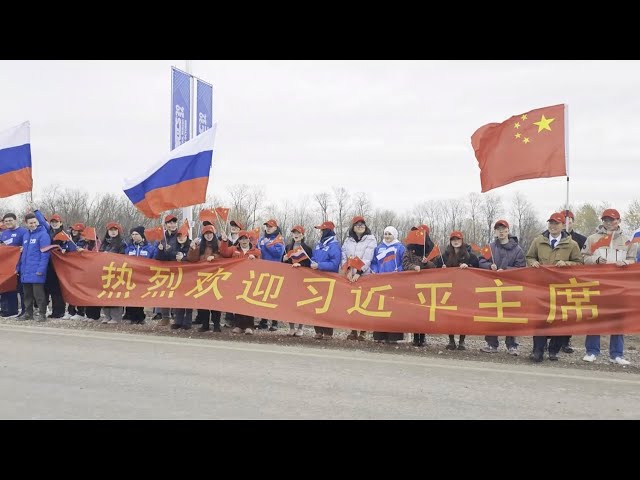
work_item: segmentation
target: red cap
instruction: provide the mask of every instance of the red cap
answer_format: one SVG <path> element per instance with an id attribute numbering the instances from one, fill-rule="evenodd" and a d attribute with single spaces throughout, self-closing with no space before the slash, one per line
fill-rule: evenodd
<path id="1" fill-rule="evenodd" d="M 235 220 L 231 220 L 230 222 L 230 226 L 235 226 L 241 229 L 241 231 L 244 227 L 241 223 Z"/>
<path id="2" fill-rule="evenodd" d="M 52 215 L 49 221 L 57 221 L 61 222 L 62 220 L 60 216 L 61 215 L 55 214 L 53 215 Z"/>
<path id="3" fill-rule="evenodd" d="M 507 228 L 508 230 L 509 226 L 509 225 L 507 221 L 501 219 L 496 222 L 494 226 L 494 229 L 496 229 L 500 226 L 503 226 Z"/>
<path id="4" fill-rule="evenodd" d="M 329 221 L 324 221 L 323 223 L 319 225 L 314 227 L 314 228 L 323 230 L 324 229 L 334 230 L 335 228 L 335 226 L 333 222 Z"/>
<path id="5" fill-rule="evenodd" d="M 84 231 L 85 227 L 85 225 L 81 223 L 76 223 L 71 227 L 73 231 L 74 230 L 80 232 Z"/>
<path id="6" fill-rule="evenodd" d="M 465 239 L 461 231 L 452 231 L 450 234 L 450 239 L 455 238 Z"/>
<path id="7" fill-rule="evenodd" d="M 566 211 L 565 214 L 565 216 L 570 218 L 574 220 L 575 220 L 575 217 L 572 211 Z"/>
<path id="8" fill-rule="evenodd" d="M 551 221 L 559 223 L 565 223 L 565 215 L 559 212 L 554 212 L 554 213 L 550 215 L 549 219 L 546 221 L 550 222 Z"/>
<path id="9" fill-rule="evenodd" d="M 169 214 L 164 217 L 164 223 L 167 223 L 171 221 L 176 221 L 178 220 L 176 216 L 172 214 Z"/>
<path id="10" fill-rule="evenodd" d="M 262 225 L 266 225 L 270 227 L 277 227 L 277 221 L 274 219 L 269 219 Z"/>
<path id="11" fill-rule="evenodd" d="M 202 228 L 202 232 L 203 236 L 205 233 L 214 233 L 215 235 L 215 227 L 214 229 L 213 225 L 207 225 Z"/>
<path id="12" fill-rule="evenodd" d="M 305 234 L 305 230 L 303 226 L 299 225 L 295 225 L 291 230 L 291 232 L 297 231 L 303 234 Z"/>
<path id="13" fill-rule="evenodd" d="M 354 225 L 359 222 L 362 222 L 366 224 L 365 220 L 363 216 L 354 216 L 352 220 L 352 225 Z"/>
<path id="14" fill-rule="evenodd" d="M 620 219 L 620 215 L 618 211 L 615 209 L 605 209 L 601 216 L 601 219 L 608 217 L 618 220 Z"/>
<path id="15" fill-rule="evenodd" d="M 242 231 L 238 232 L 238 239 L 239 239 L 244 236 L 245 237 L 250 238 L 250 233 L 244 230 L 240 230 Z"/>
<path id="16" fill-rule="evenodd" d="M 123 230 L 123 228 L 119 223 L 115 222 L 108 222 L 106 226 L 107 230 L 114 228 L 120 231 L 121 233 Z"/>

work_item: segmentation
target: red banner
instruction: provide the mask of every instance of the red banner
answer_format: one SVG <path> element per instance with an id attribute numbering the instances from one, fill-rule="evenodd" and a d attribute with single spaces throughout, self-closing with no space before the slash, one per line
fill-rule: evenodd
<path id="1" fill-rule="evenodd" d="M 227 259 L 198 263 L 163 262 L 115 254 L 82 252 L 65 253 L 54 252 L 52 256 L 66 301 L 75 305 L 142 306 L 209 309 L 306 324 L 371 331 L 412 332 L 481 335 L 555 335 L 621 333 L 640 333 L 637 299 L 640 295 L 640 264 L 622 268 L 611 265 L 592 266 L 524 268 L 497 272 L 479 269 L 438 269 L 362 276 L 357 283 L 350 283 L 342 275 L 325 273 L 307 268 L 293 268 L 288 264 L 258 260 Z"/>
<path id="2" fill-rule="evenodd" d="M 20 248 L 5 246 L 0 246 L 0 293 L 7 292 L 12 292 L 17 290 L 17 282 L 16 269 L 20 256 Z"/>

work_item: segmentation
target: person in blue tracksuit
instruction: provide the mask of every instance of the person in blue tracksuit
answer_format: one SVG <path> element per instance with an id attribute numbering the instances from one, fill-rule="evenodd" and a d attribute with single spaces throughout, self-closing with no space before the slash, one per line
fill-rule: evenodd
<path id="1" fill-rule="evenodd" d="M 331 221 L 325 221 L 314 228 L 321 230 L 321 237 L 312 252 L 310 269 L 338 273 L 342 254 L 341 246 L 336 238 L 335 229 L 335 224 Z M 331 339 L 333 336 L 333 327 L 313 326 L 316 333 L 314 338 L 318 340 L 323 339 Z"/>
<path id="2" fill-rule="evenodd" d="M 11 292 L 6 292 L 1 295 L 0 308 L 0 317 L 11 318 L 19 316 L 24 316 L 24 296 L 21 283 L 18 281 L 17 291 Z M 13 247 L 22 247 L 23 236 L 27 233 L 27 229 L 18 225 L 17 218 L 14 213 L 6 213 L 3 217 L 2 221 L 5 228 L 0 234 L 0 243 Z M 21 313 L 18 312 L 18 293 L 20 293 L 21 302 L 20 306 Z"/>
<path id="3" fill-rule="evenodd" d="M 45 321 L 47 305 L 44 286 L 46 279 L 50 254 L 47 248 L 51 245 L 50 237 L 44 226 L 40 225 L 34 214 L 26 214 L 25 219 L 28 231 L 23 237 L 22 250 L 18 270 L 25 294 L 25 311 L 24 320 L 34 320 L 34 299 L 38 306 L 39 314 L 35 318 L 39 321 Z"/>
<path id="4" fill-rule="evenodd" d="M 152 259 L 156 257 L 156 248 L 146 240 L 143 226 L 138 226 L 130 229 L 131 239 L 131 243 L 126 246 L 124 254 L 130 256 L 135 256 Z M 143 307 L 126 307 L 127 314 L 131 324 L 145 324 L 145 315 Z"/>
<path id="5" fill-rule="evenodd" d="M 265 228 L 265 234 L 260 240 L 258 245 L 261 251 L 261 258 L 264 260 L 278 262 L 282 262 L 285 250 L 285 245 L 282 233 L 275 219 L 269 219 L 263 224 Z M 268 331 L 276 331 L 278 328 L 278 320 L 272 320 Z M 260 321 L 258 327 L 260 329 L 267 329 L 268 325 L 268 319 L 262 319 Z"/>

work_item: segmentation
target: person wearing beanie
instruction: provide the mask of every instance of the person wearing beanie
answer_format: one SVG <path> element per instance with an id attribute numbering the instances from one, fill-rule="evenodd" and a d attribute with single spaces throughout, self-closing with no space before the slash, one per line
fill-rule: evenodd
<path id="1" fill-rule="evenodd" d="M 144 258 L 153 259 L 156 257 L 156 248 L 146 240 L 144 226 L 138 226 L 130 229 L 131 242 L 125 249 L 125 255 L 132 256 L 136 256 Z M 126 307 L 127 314 L 131 324 L 144 324 L 145 320 L 144 307 Z"/>

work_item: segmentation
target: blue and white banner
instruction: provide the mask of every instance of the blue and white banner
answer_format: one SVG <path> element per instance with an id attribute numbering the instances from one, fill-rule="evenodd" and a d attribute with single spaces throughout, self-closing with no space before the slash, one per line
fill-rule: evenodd
<path id="1" fill-rule="evenodd" d="M 211 128 L 213 123 L 213 86 L 199 79 L 197 81 L 197 101 L 196 103 L 197 113 L 196 117 L 197 121 L 197 127 L 196 136 Z"/>
<path id="2" fill-rule="evenodd" d="M 171 150 L 172 150 L 191 139 L 190 133 L 191 111 L 190 105 L 191 95 L 191 76 L 187 73 L 172 67 L 172 76 L 171 119 Z"/>

